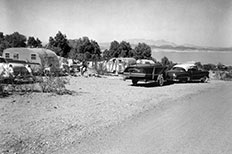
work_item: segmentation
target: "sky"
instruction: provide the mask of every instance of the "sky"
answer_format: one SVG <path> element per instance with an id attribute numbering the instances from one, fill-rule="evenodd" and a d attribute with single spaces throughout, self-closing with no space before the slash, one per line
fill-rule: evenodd
<path id="1" fill-rule="evenodd" d="M 0 0 L 0 31 L 6 34 L 11 34 L 16 31 L 26 36 L 32 36 L 37 37 L 44 42 L 48 42 L 50 36 L 54 37 L 59 31 L 66 35 L 68 39 L 77 39 L 81 37 L 86 36 L 98 42 L 110 42 L 114 40 L 120 41 L 130 39 L 166 40 L 178 44 L 192 44 L 201 46 L 224 47 L 232 47 L 232 0 Z"/>

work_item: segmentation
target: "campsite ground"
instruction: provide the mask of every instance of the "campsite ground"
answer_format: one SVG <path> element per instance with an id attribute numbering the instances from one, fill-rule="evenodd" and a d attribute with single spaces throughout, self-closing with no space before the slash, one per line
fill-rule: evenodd
<path id="1" fill-rule="evenodd" d="M 228 86 L 232 83 L 220 81 L 211 81 L 207 83 L 174 84 L 161 87 L 151 85 L 141 84 L 137 86 L 132 86 L 130 81 L 124 81 L 117 77 L 98 78 L 92 77 L 87 78 L 83 77 L 70 77 L 70 83 L 67 88 L 76 92 L 72 95 L 62 95 L 39 93 L 33 93 L 21 95 L 15 95 L 0 99 L 0 153 L 76 153 L 94 153 L 99 150 L 96 145 L 109 133 L 114 131 L 115 128 L 141 116 L 150 111 L 158 112 L 189 99 L 200 94 L 204 94 L 213 89 L 219 89 Z M 97 142 L 88 142 L 94 138 L 98 138 Z M 222 91 L 218 91 L 219 95 L 223 95 Z M 201 95 L 202 99 L 205 95 Z"/>

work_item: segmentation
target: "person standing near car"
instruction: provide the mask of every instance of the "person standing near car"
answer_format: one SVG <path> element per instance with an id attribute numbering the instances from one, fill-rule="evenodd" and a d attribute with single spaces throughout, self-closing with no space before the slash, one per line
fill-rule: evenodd
<path id="1" fill-rule="evenodd" d="M 81 75 L 85 75 L 84 74 L 87 70 L 88 65 L 87 61 L 84 60 L 82 63 L 81 74 Z"/>
<path id="2" fill-rule="evenodd" d="M 13 77 L 14 77 L 14 72 L 13 67 L 10 63 L 8 70 L 9 70 L 9 75 Z"/>
<path id="3" fill-rule="evenodd" d="M 13 66 L 10 64 L 8 68 L 8 71 L 10 83 L 13 83 L 14 77 L 14 73 Z"/>
<path id="4" fill-rule="evenodd" d="M 31 66 L 30 65 L 26 65 L 26 67 L 30 75 L 33 76 Z"/>

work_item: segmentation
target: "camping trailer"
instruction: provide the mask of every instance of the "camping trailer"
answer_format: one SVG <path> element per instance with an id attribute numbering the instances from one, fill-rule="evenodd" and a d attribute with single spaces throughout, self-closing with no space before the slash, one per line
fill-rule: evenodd
<path id="1" fill-rule="evenodd" d="M 52 51 L 48 49 L 40 48 L 8 48 L 3 51 L 3 58 L 17 60 L 21 60 L 25 61 L 30 64 L 38 64 L 43 67 L 47 67 L 51 65 L 52 64 L 53 66 L 58 68 L 59 66 L 59 61 L 57 55 Z"/>

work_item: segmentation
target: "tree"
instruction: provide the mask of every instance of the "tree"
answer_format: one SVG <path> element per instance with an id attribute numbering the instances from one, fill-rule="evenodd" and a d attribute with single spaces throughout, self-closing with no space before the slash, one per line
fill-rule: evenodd
<path id="1" fill-rule="evenodd" d="M 112 58 L 109 50 L 107 49 L 106 48 L 103 52 L 103 59 L 106 60 L 110 60 L 108 59 Z"/>
<path id="2" fill-rule="evenodd" d="M 114 41 L 112 42 L 111 42 L 109 50 L 105 50 L 103 53 L 104 60 L 105 59 L 109 59 L 115 57 L 132 57 L 133 55 L 131 46 L 129 42 L 123 41 L 119 43 L 120 42 Z"/>
<path id="3" fill-rule="evenodd" d="M 42 47 L 42 44 L 40 43 L 42 43 L 38 38 L 36 39 L 33 37 L 29 37 L 27 42 L 27 46 L 33 48 Z"/>
<path id="4" fill-rule="evenodd" d="M 196 62 L 195 65 L 196 65 L 198 69 L 203 69 L 203 64 L 202 66 L 201 62 Z"/>
<path id="5" fill-rule="evenodd" d="M 0 43 L 3 39 L 4 41 L 4 36 L 3 32 L 0 32 Z"/>
<path id="6" fill-rule="evenodd" d="M 27 42 L 27 46 L 30 47 L 34 47 L 36 43 L 36 41 L 34 37 L 29 37 Z"/>
<path id="7" fill-rule="evenodd" d="M 88 37 L 84 37 L 77 40 L 72 41 L 72 48 L 69 54 L 69 57 L 73 59 L 84 60 L 99 60 L 101 57 L 101 51 L 99 46 L 97 42 L 89 39 Z"/>
<path id="8" fill-rule="evenodd" d="M 161 64 L 165 66 L 170 66 L 168 65 L 172 64 L 172 60 L 171 62 L 165 55 L 161 60 Z"/>
<path id="9" fill-rule="evenodd" d="M 26 38 L 24 35 L 17 33 L 19 32 L 15 32 L 12 34 L 3 36 L 5 35 L 1 32 L 0 33 L 0 55 L 2 55 L 3 50 L 7 48 L 14 47 L 26 47 Z"/>
<path id="10" fill-rule="evenodd" d="M 161 59 L 161 64 L 168 67 L 169 68 L 173 67 L 175 64 L 171 61 L 165 56 Z"/>
<path id="11" fill-rule="evenodd" d="M 0 32 L 0 57 L 2 54 L 3 50 L 7 48 L 8 45 L 7 42 L 6 42 L 4 37 L 5 37 L 3 33 L 4 32 Z"/>
<path id="12" fill-rule="evenodd" d="M 66 37 L 66 35 L 62 34 L 59 30 L 58 32 L 54 38 L 52 37 L 49 38 L 49 41 L 48 48 L 52 50 L 58 55 L 63 57 L 67 57 L 69 52 L 70 52 L 70 48 L 71 49 L 68 43 L 68 41 Z"/>
<path id="13" fill-rule="evenodd" d="M 122 41 L 119 45 L 119 50 L 118 48 L 119 52 L 119 57 L 131 57 L 132 56 L 131 51 L 132 49 L 130 43 L 125 41 Z"/>
<path id="14" fill-rule="evenodd" d="M 227 69 L 227 67 L 223 64 L 219 62 L 217 65 L 217 69 L 219 70 L 223 70 L 223 71 Z"/>
<path id="15" fill-rule="evenodd" d="M 203 69 L 208 70 L 216 70 L 217 68 L 218 67 L 214 64 L 204 64 L 203 67 Z"/>
<path id="16" fill-rule="evenodd" d="M 109 50 L 111 57 L 118 57 L 119 55 L 119 42 L 115 41 L 111 42 Z"/>
<path id="17" fill-rule="evenodd" d="M 5 40 L 9 43 L 9 47 L 26 47 L 26 40 L 27 40 L 25 36 L 17 32 L 12 33 L 14 34 L 7 35 L 5 36 Z"/>
<path id="18" fill-rule="evenodd" d="M 42 47 L 42 43 L 38 38 L 36 40 L 37 44 L 36 48 L 37 47 Z"/>
<path id="19" fill-rule="evenodd" d="M 93 51 L 91 56 L 92 60 L 99 60 L 101 56 L 101 50 L 99 45 L 96 41 L 92 40 L 91 39 L 91 43 L 92 45 L 94 50 Z"/>
<path id="20" fill-rule="evenodd" d="M 133 51 L 133 57 L 136 59 L 152 59 L 151 54 L 151 47 L 144 43 L 139 43 L 138 46 L 137 45 Z"/>

